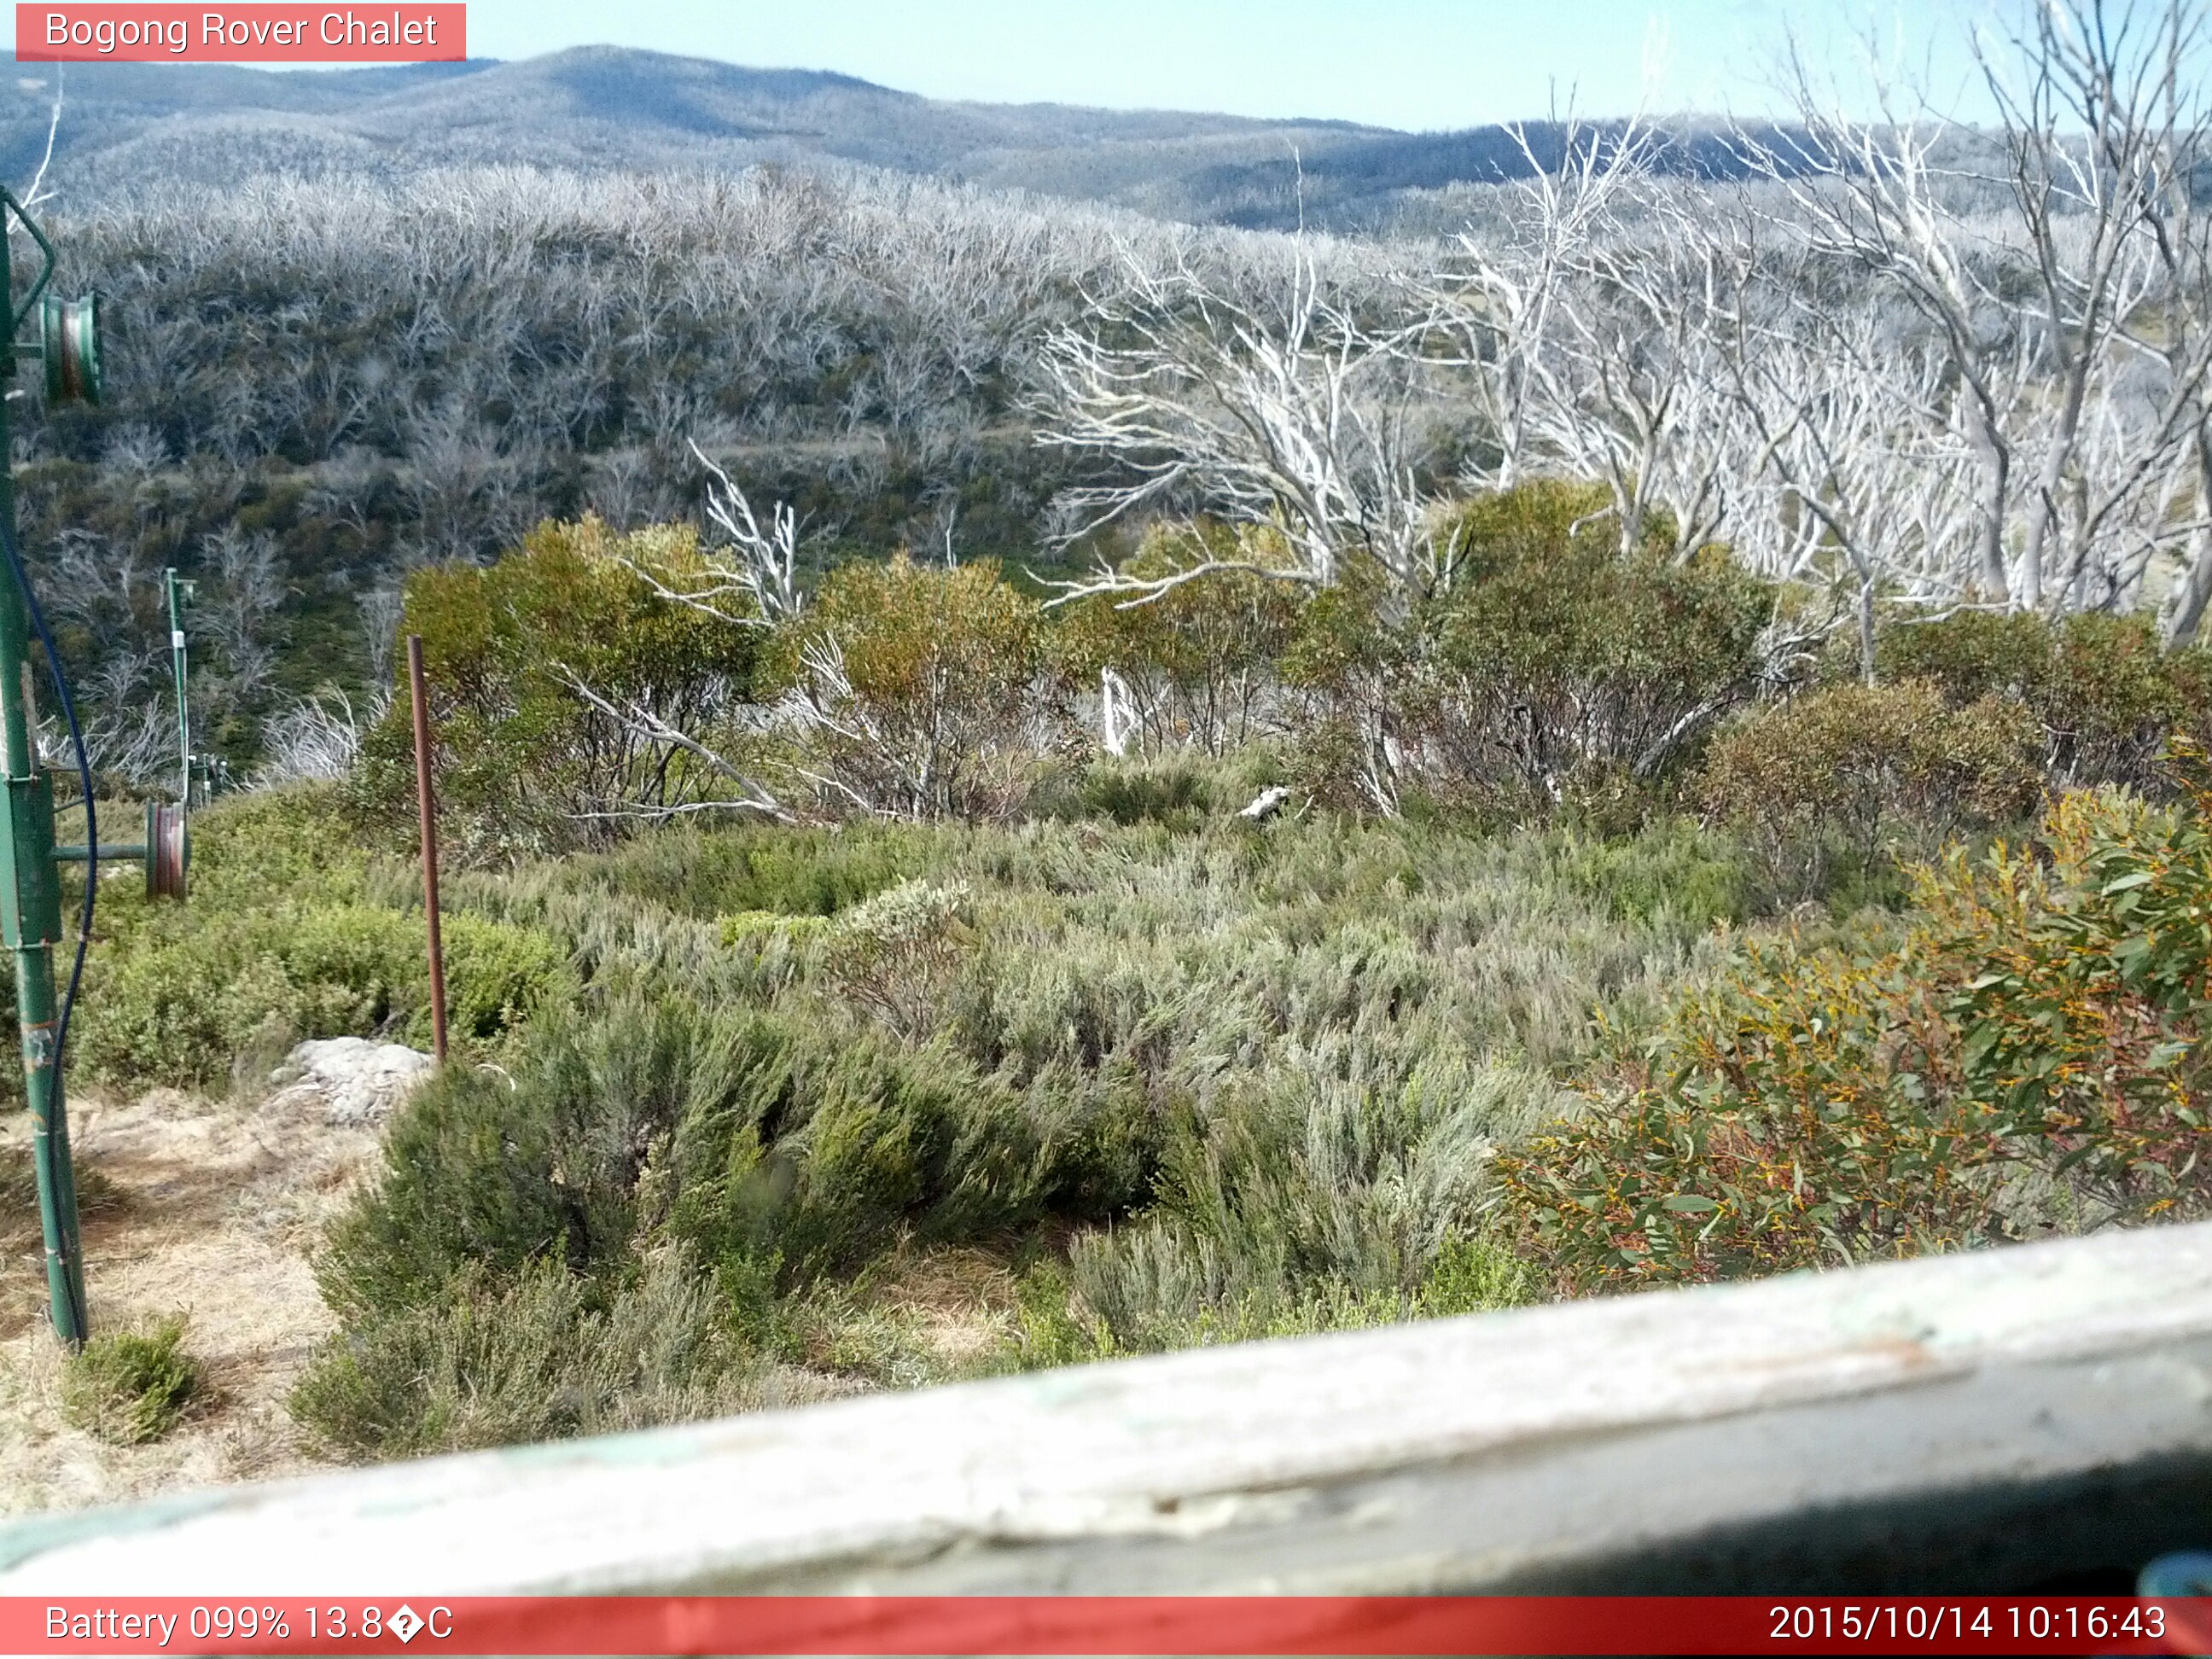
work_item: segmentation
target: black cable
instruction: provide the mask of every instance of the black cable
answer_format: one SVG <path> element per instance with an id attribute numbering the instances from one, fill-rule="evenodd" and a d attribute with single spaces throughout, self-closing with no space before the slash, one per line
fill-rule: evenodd
<path id="1" fill-rule="evenodd" d="M 32 586 L 12 526 L 12 511 L 0 511 L 0 544 L 46 659 L 49 671 L 74 746 L 86 820 L 86 882 L 75 957 L 58 1027 L 53 1062 L 58 1082 L 70 1022 L 91 934 L 99 868 L 96 812 L 91 769 L 70 687 L 48 624 Z M 63 1279 L 71 1298 L 74 1328 L 82 1334 L 88 1329 L 85 1311 L 78 1295 L 76 1274 L 65 1273 Z M 37 733 L 34 728 L 26 731 L 34 767 L 37 763 Z"/>
<path id="2" fill-rule="evenodd" d="M 93 777 L 71 689 L 57 647 L 29 580 L 8 514 L 0 511 L 0 544 L 46 659 L 49 672 L 74 748 L 86 822 L 86 876 L 76 949 L 58 1023 L 54 1061 L 58 1073 L 62 1062 L 92 929 L 97 887 L 99 848 Z M 36 760 L 37 733 L 34 729 L 27 734 Z"/>

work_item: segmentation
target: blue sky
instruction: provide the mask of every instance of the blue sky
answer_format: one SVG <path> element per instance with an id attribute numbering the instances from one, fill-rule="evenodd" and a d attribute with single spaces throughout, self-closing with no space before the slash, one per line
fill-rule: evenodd
<path id="1" fill-rule="evenodd" d="M 1771 57 L 1788 30 L 1848 76 L 1859 57 L 1849 42 L 1869 25 L 1893 52 L 1919 64 L 1934 53 L 1934 81 L 1947 90 L 1966 82 L 1966 29 L 1994 0 L 468 0 L 471 54 L 516 59 L 584 43 L 617 43 L 753 65 L 833 70 L 930 96 L 998 101 L 1048 100 L 1113 106 L 1213 110 L 1261 117 L 1316 116 L 1426 131 L 1540 115 L 1571 92 L 1585 114 L 1620 114 L 1638 107 L 1759 113 L 1772 108 Z"/>
<path id="2" fill-rule="evenodd" d="M 1003 101 L 1051 100 L 1127 107 L 1207 109 L 1265 117 L 1325 116 L 1411 129 L 1442 129 L 1539 114 L 1571 88 L 1588 113 L 1623 113 L 1644 100 L 1648 64 L 1656 68 L 1650 106 L 1756 112 L 1771 105 L 1766 68 L 1773 48 L 1790 27 L 1838 64 L 1851 61 L 1839 37 L 1868 22 L 1917 61 L 1938 40 L 1937 78 L 1955 85 L 1965 68 L 1962 26 L 1981 9 L 1972 0 L 471 0 L 471 52 L 512 58 L 589 41 L 612 41 L 752 64 L 829 69 L 934 96 Z"/>

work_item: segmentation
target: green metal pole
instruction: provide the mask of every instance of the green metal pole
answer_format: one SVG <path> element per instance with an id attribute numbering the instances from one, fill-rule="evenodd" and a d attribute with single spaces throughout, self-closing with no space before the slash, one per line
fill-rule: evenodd
<path id="1" fill-rule="evenodd" d="M 33 1150 L 40 1207 L 52 1322 L 61 1341 L 74 1349 L 87 1335 L 77 1205 L 60 1071 L 54 958 L 62 934 L 52 781 L 37 755 L 27 607 L 16 580 L 0 579 L 0 760 L 8 806 L 0 825 L 0 942 L 14 957 L 26 1093 L 33 1123 Z M 5 398 L 0 398 L 0 512 L 11 535 L 16 520 Z M 0 305 L 10 304 L 10 275 L 4 223 L 0 222 Z M 0 357 L 0 380 L 13 377 L 13 349 Z"/>
<path id="2" fill-rule="evenodd" d="M 188 811 L 191 805 L 191 750 L 186 692 L 186 641 L 181 622 L 180 586 L 175 568 L 165 569 L 165 585 L 171 632 L 171 644 L 180 754 L 180 781 L 179 807 Z"/>

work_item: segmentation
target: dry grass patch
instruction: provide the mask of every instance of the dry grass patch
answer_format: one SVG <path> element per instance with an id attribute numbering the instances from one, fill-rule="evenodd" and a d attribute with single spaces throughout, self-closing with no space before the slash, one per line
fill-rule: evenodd
<path id="1" fill-rule="evenodd" d="M 129 1331 L 181 1310 L 207 1400 L 161 1438 L 140 1444 L 115 1444 L 70 1424 L 64 1409 L 71 1370 L 45 1323 L 43 1260 L 33 1191 L 8 1179 L 0 1206 L 0 1511 L 21 1511 L 125 1500 L 156 1492 L 295 1473 L 319 1461 L 297 1436 L 283 1401 L 309 1351 L 332 1328 L 306 1259 L 325 1217 L 368 1165 L 375 1145 L 373 1130 L 327 1125 L 312 1105 L 210 1101 L 169 1090 L 124 1102 L 83 1097 L 74 1109 L 89 1311 L 95 1335 Z M 0 1172 L 28 1171 L 29 1121 L 20 1112 L 0 1123 Z"/>

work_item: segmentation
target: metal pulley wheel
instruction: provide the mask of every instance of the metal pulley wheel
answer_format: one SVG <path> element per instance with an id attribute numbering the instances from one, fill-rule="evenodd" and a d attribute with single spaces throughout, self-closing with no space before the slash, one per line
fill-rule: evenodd
<path id="1" fill-rule="evenodd" d="M 185 812 L 181 806 L 149 801 L 145 810 L 145 854 L 146 890 L 149 897 L 185 898 L 189 854 L 189 836 Z"/>
<path id="2" fill-rule="evenodd" d="M 96 405 L 101 402 L 104 385 L 100 337 L 98 295 L 91 294 L 80 300 L 69 301 L 50 295 L 44 297 L 40 312 L 40 344 L 45 369 L 46 401 L 58 406 L 77 401 Z"/>

